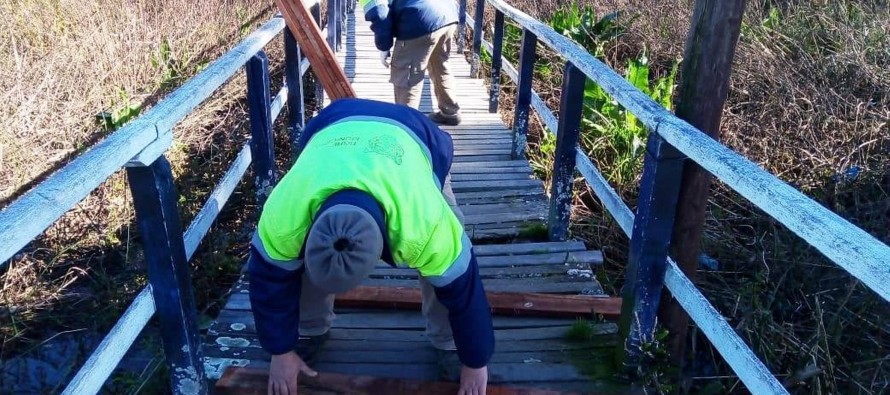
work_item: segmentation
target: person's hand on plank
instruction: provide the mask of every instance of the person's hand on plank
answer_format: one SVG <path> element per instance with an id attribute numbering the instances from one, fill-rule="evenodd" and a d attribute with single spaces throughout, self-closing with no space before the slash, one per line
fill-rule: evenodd
<path id="1" fill-rule="evenodd" d="M 476 369 L 470 368 L 466 366 L 462 366 L 461 370 L 460 385 L 460 389 L 458 395 L 485 395 L 486 391 L 488 376 L 488 371 L 487 367 L 484 367 Z"/>
<path id="2" fill-rule="evenodd" d="M 278 355 L 273 355 L 271 359 L 267 395 L 297 395 L 298 376 L 301 372 L 311 377 L 317 376 L 317 372 L 311 369 L 295 352 L 292 351 L 287 353 Z"/>

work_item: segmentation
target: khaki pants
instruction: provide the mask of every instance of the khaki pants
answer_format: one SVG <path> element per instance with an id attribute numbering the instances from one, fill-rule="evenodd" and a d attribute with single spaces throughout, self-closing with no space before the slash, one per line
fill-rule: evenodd
<path id="1" fill-rule="evenodd" d="M 460 108 L 454 96 L 454 79 L 449 68 L 448 61 L 454 34 L 458 25 L 450 25 L 439 29 L 428 35 L 409 40 L 395 41 L 390 70 L 391 74 L 390 82 L 394 85 L 395 103 L 404 104 L 416 109 L 419 108 L 423 87 L 424 77 L 428 69 L 440 111 L 448 115 L 456 114 Z"/>
<path id="2" fill-rule="evenodd" d="M 303 276 L 300 303 L 300 335 L 305 336 L 318 336 L 324 334 L 331 328 L 335 315 L 333 311 L 335 295 L 326 293 L 315 286 L 308 280 L 308 276 Z M 421 277 L 419 281 L 422 295 L 422 313 L 427 322 L 426 335 L 434 347 L 443 350 L 456 350 L 449 321 L 447 308 L 436 299 L 433 286 L 426 280 Z M 443 195 L 462 224 L 464 223 L 464 217 L 456 202 L 452 189 L 449 175 L 443 189 Z"/>

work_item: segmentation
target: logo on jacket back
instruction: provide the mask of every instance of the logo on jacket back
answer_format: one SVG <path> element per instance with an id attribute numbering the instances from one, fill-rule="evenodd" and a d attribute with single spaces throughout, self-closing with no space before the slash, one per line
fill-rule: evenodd
<path id="1" fill-rule="evenodd" d="M 402 146 L 398 143 L 394 137 L 386 135 L 382 135 L 380 136 L 376 136 L 371 139 L 365 149 L 365 152 L 375 153 L 389 158 L 399 165 L 401 165 L 403 160 L 404 150 Z"/>

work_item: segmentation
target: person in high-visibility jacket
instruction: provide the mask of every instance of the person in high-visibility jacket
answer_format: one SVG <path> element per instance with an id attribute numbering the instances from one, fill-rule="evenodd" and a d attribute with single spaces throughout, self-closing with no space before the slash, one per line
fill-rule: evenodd
<path id="1" fill-rule="evenodd" d="M 427 336 L 435 348 L 456 351 L 461 364 L 461 394 L 484 394 L 487 383 L 487 365 L 495 346 L 490 310 L 470 240 L 462 227 L 462 218 L 451 191 L 449 174 L 453 156 L 452 138 L 421 113 L 405 106 L 360 99 L 339 99 L 328 106 L 306 125 L 298 144 L 302 149 L 293 167 L 274 188 L 264 205 L 250 248 L 249 266 L 251 303 L 260 343 L 272 356 L 270 370 L 270 393 L 295 394 L 298 372 L 315 375 L 295 350 L 302 341 L 321 343 L 329 331 L 333 318 L 334 295 L 353 288 L 366 278 L 380 260 L 395 266 L 413 268 L 419 273 L 422 296 L 422 312 L 427 320 Z"/>
<path id="2" fill-rule="evenodd" d="M 420 104 L 425 74 L 428 70 L 438 104 L 439 110 L 428 115 L 434 122 L 449 125 L 458 125 L 461 121 L 460 106 L 455 96 L 454 81 L 450 68 L 449 59 L 454 35 L 457 30 L 459 12 L 457 2 L 450 0 L 359 0 L 366 20 L 371 22 L 371 26 L 375 39 L 375 45 L 380 52 L 382 64 L 390 69 L 390 80 L 394 88 L 395 102 L 417 108 Z"/>

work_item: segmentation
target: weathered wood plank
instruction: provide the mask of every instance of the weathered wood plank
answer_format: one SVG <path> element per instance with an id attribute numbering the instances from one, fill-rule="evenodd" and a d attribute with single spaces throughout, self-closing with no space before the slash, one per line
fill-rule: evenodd
<path id="1" fill-rule="evenodd" d="M 479 256 L 511 255 L 537 254 L 563 252 L 574 252 L 587 250 L 584 243 L 580 241 L 567 241 L 563 242 L 522 243 L 510 244 L 479 245 L 474 246 L 474 252 Z"/>

